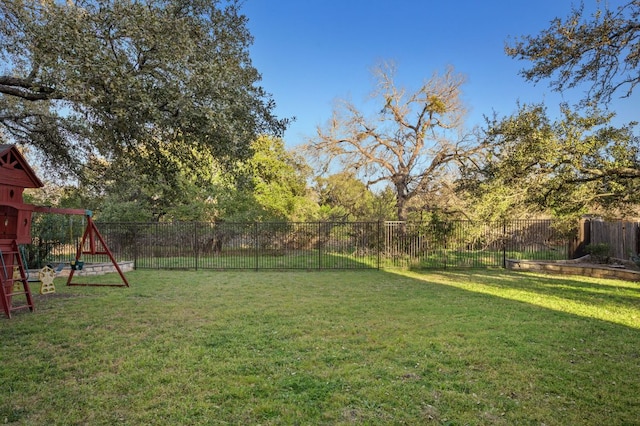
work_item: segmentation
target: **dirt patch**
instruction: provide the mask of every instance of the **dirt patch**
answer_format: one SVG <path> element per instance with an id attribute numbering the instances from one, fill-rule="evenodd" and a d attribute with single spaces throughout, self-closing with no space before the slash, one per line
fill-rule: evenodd
<path id="1" fill-rule="evenodd" d="M 35 293 L 33 295 L 35 299 L 36 300 L 40 300 L 42 301 L 50 299 L 62 299 L 79 297 L 81 296 L 77 294 L 63 293 L 51 293 L 43 295 Z"/>

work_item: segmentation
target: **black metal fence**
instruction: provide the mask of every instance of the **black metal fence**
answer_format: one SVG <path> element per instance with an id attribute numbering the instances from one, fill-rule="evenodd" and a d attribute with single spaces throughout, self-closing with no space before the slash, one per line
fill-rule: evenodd
<path id="1" fill-rule="evenodd" d="M 449 221 L 421 223 L 389 222 L 225 223 L 97 223 L 97 226 L 117 260 L 133 260 L 137 269 L 304 269 L 308 270 L 398 268 L 434 269 L 472 267 L 502 267 L 507 258 L 524 259 L 567 259 L 574 241 L 557 233 L 551 220 L 519 220 L 499 223 L 476 223 L 468 221 Z M 53 263 L 73 258 L 81 233 L 76 232 L 69 241 L 57 241 L 56 246 L 43 260 Z M 97 258 L 89 261 L 109 261 Z"/>
<path id="2" fill-rule="evenodd" d="M 550 260 L 567 259 L 571 254 L 573 239 L 562 236 L 553 226 L 553 222 L 549 220 L 516 220 L 505 222 L 477 223 L 469 221 L 448 221 L 421 223 L 385 222 L 384 243 L 381 248 L 382 267 L 407 267 L 421 269 L 435 269 L 469 267 L 504 267 L 507 258 L 514 259 Z"/>
<path id="3" fill-rule="evenodd" d="M 327 222 L 305 223 L 223 223 L 99 223 L 98 227 L 117 258 L 134 259 L 136 268 L 145 269 L 351 269 L 379 268 L 379 223 L 331 223 Z"/>
<path id="4" fill-rule="evenodd" d="M 306 269 L 310 270 L 333 269 L 410 268 L 502 267 L 506 258 L 527 259 L 563 259 L 568 258 L 571 241 L 558 233 L 550 220 L 520 220 L 497 223 L 476 223 L 468 221 L 448 221 L 423 223 L 379 222 L 235 223 L 98 223 L 98 228 L 118 260 L 134 260 L 137 269 Z"/>

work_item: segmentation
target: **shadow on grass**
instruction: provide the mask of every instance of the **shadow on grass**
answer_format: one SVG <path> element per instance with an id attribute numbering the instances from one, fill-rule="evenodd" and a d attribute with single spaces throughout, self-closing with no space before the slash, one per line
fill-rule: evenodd
<path id="1" fill-rule="evenodd" d="M 520 301 L 547 308 L 618 323 L 640 329 L 640 284 L 619 280 L 593 278 L 500 270 L 454 270 L 450 271 L 411 273 L 410 275 L 424 280 L 452 286 L 474 292 L 494 295 L 498 297 Z"/>
<path id="2" fill-rule="evenodd" d="M 597 305 L 606 305 L 627 282 L 515 273 L 499 269 L 432 272 L 328 271 L 321 273 L 293 272 L 135 271 L 128 274 L 133 288 L 59 287 L 59 293 L 83 297 L 48 298 L 35 314 L 21 314 L 1 325 L 0 382 L 11 386 L 0 387 L 0 421 L 22 424 L 212 424 L 211 418 L 226 424 L 528 424 L 635 424 L 640 413 L 637 403 L 640 332 L 611 316 L 591 314 Z M 578 296 L 583 292 L 594 294 L 595 302 Z M 628 284 L 635 295 L 637 284 Z M 581 303 L 582 312 L 571 304 Z"/>

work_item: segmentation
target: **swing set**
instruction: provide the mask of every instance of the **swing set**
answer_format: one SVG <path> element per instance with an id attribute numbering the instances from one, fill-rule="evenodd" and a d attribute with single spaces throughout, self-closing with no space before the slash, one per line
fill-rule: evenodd
<path id="1" fill-rule="evenodd" d="M 14 145 L 0 145 L 0 301 L 6 317 L 11 318 L 11 312 L 22 309 L 35 310 L 23 257 L 19 246 L 31 243 L 32 212 L 85 216 L 87 225 L 76 251 L 75 258 L 70 262 L 71 268 L 67 281 L 67 286 L 100 286 L 129 287 L 129 283 L 92 219 L 92 212 L 88 210 L 37 206 L 24 203 L 22 197 L 23 189 L 28 188 L 41 188 L 43 184 Z M 107 255 L 123 282 L 114 284 L 96 283 L 73 283 L 75 272 L 83 267 L 82 255 Z M 16 297 L 24 296 L 25 300 L 22 304 L 14 304 Z M 47 277 L 47 283 L 51 275 L 49 271 Z"/>
<path id="2" fill-rule="evenodd" d="M 92 219 L 92 212 L 89 210 L 75 209 L 34 206 L 34 212 L 43 213 L 50 213 L 68 215 L 82 215 L 86 217 L 87 224 L 82 237 L 77 247 L 75 258 L 70 263 L 71 268 L 66 285 L 69 286 L 99 286 L 122 287 L 129 287 L 129 283 L 106 243 L 103 237 Z M 82 259 L 82 255 L 106 255 L 118 273 L 122 281 L 121 283 L 77 283 L 72 282 L 75 272 L 82 270 L 84 263 Z"/>

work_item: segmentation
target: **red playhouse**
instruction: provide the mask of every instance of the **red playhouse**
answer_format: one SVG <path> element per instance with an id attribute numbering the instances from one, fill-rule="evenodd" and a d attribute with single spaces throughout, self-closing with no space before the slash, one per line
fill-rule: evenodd
<path id="1" fill-rule="evenodd" d="M 5 315 L 11 319 L 11 312 L 22 309 L 34 310 L 34 303 L 19 246 L 31 243 L 31 221 L 33 212 L 79 215 L 84 215 L 87 219 L 87 226 L 76 253 L 75 264 L 77 264 L 83 254 L 100 255 L 107 255 L 122 279 L 123 284 L 72 284 L 75 268 L 71 270 L 66 285 L 91 285 L 130 286 L 92 219 L 90 211 L 78 209 L 68 209 L 36 206 L 24 203 L 23 192 L 25 188 L 41 188 L 43 184 L 18 150 L 14 145 L 0 145 L 0 299 Z"/>

